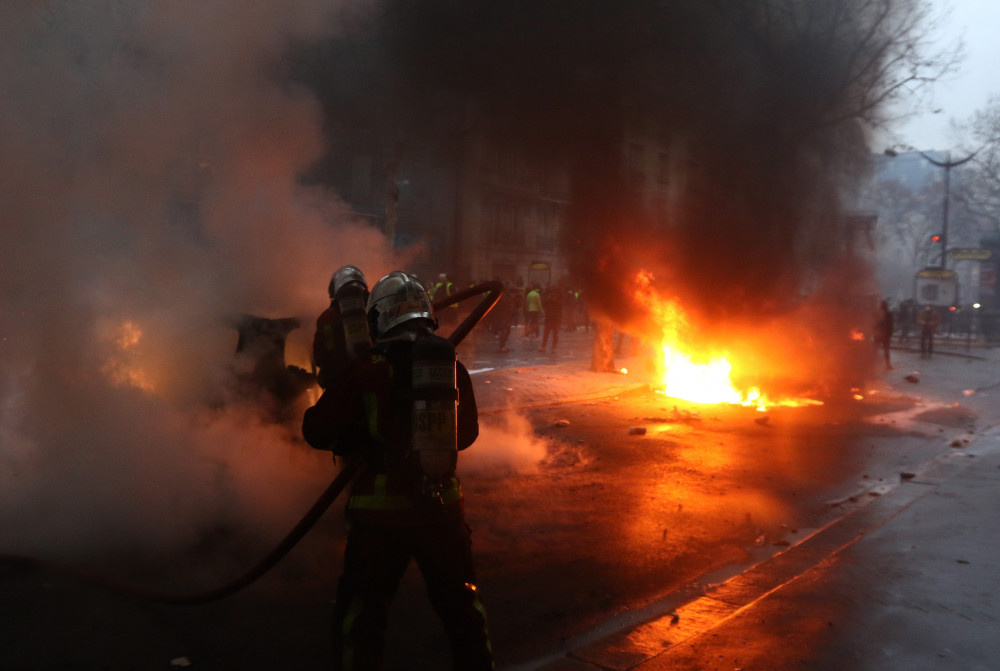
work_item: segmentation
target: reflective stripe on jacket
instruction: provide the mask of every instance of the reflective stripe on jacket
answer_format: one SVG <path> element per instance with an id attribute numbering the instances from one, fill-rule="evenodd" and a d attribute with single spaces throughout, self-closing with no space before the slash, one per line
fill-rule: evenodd
<path id="1" fill-rule="evenodd" d="M 410 510 L 415 507 L 412 497 L 401 493 L 388 493 L 387 488 L 387 476 L 383 473 L 376 473 L 371 479 L 369 488 L 365 482 L 356 483 L 350 494 L 347 505 L 349 510 Z M 458 478 L 452 477 L 448 487 L 441 490 L 442 500 L 445 505 L 456 504 L 462 500 L 462 493 Z"/>

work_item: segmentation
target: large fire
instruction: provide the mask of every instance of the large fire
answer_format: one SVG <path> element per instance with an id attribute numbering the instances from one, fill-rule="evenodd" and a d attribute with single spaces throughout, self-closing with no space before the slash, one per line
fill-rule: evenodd
<path id="1" fill-rule="evenodd" d="M 652 274 L 642 270 L 637 277 L 638 288 L 634 295 L 650 314 L 650 319 L 658 333 L 653 334 L 654 340 L 658 338 L 663 357 L 655 362 L 662 382 L 661 392 L 671 397 L 696 403 L 727 403 L 753 407 L 760 411 L 776 406 L 788 406 L 823 405 L 820 401 L 796 398 L 769 398 L 756 387 L 738 389 L 733 382 L 733 365 L 727 352 L 697 352 L 692 345 L 691 329 L 684 311 L 675 300 L 662 298 L 652 290 Z"/>

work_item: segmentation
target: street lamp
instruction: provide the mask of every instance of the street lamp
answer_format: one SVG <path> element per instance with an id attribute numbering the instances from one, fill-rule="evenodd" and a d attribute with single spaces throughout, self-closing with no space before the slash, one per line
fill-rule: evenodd
<path id="1" fill-rule="evenodd" d="M 979 149 L 963 159 L 951 161 L 951 150 L 946 151 L 946 161 L 940 161 L 922 151 L 917 150 L 918 154 L 932 164 L 945 170 L 943 202 L 943 213 L 942 230 L 940 236 L 941 249 L 940 264 L 941 269 L 946 269 L 948 245 L 949 212 L 950 196 L 950 173 L 952 168 L 962 165 L 973 159 L 978 154 Z M 895 149 L 890 147 L 883 152 L 890 157 L 895 157 L 899 154 Z"/>
<path id="2" fill-rule="evenodd" d="M 947 159 L 944 161 L 939 161 L 921 151 L 917 153 L 934 165 L 945 169 L 945 173 L 943 203 L 943 220 L 941 238 L 941 259 L 940 266 L 942 269 L 946 268 L 948 245 L 949 210 L 950 194 L 950 173 L 952 168 L 959 166 L 969 161 L 979 152 L 977 151 L 962 159 L 954 161 L 951 160 L 951 150 L 946 153 Z"/>

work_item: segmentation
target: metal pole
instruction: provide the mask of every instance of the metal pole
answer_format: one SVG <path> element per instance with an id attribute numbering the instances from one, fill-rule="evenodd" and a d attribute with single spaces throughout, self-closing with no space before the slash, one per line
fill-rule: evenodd
<path id="1" fill-rule="evenodd" d="M 945 173 L 943 203 L 943 218 L 940 265 L 942 269 L 946 269 L 947 260 L 948 238 L 949 216 L 950 186 L 950 173 L 952 166 L 950 162 L 951 153 L 950 149 L 947 154 L 947 160 L 944 166 Z"/>
<path id="2" fill-rule="evenodd" d="M 934 165 L 945 169 L 943 212 L 943 227 L 941 235 L 941 259 L 940 266 L 942 269 L 946 268 L 946 264 L 948 247 L 948 235 L 950 188 L 950 172 L 951 168 L 959 166 L 971 160 L 978 154 L 978 150 L 965 158 L 957 161 L 951 161 L 951 151 L 948 150 L 946 162 L 938 161 L 922 151 L 918 152 L 923 157 Z"/>

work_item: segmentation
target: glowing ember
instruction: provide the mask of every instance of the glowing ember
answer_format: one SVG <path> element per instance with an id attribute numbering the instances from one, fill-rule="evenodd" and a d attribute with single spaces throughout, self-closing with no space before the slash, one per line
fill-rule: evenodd
<path id="1" fill-rule="evenodd" d="M 853 327 L 850 331 L 850 336 L 851 340 L 856 341 L 861 341 L 865 340 L 865 334 L 861 331 Z"/>
<path id="2" fill-rule="evenodd" d="M 639 286 L 635 296 L 647 309 L 660 332 L 659 337 L 663 354 L 662 361 L 662 393 L 668 396 L 696 403 L 728 403 L 754 407 L 761 412 L 772 406 L 789 406 L 822 405 L 822 402 L 809 399 L 767 399 L 757 387 L 740 391 L 732 382 L 733 366 L 725 353 L 710 352 L 700 353 L 693 352 L 684 344 L 693 340 L 684 312 L 676 301 L 659 298 L 652 290 L 652 274 L 641 271 L 636 278 Z"/>
<path id="3" fill-rule="evenodd" d="M 125 321 L 114 329 L 110 337 L 115 348 L 102 367 L 101 371 L 113 385 L 121 387 L 132 387 L 151 393 L 154 389 L 154 384 L 146 371 L 139 363 L 137 350 L 143 334 L 142 330 L 135 322 Z"/>

